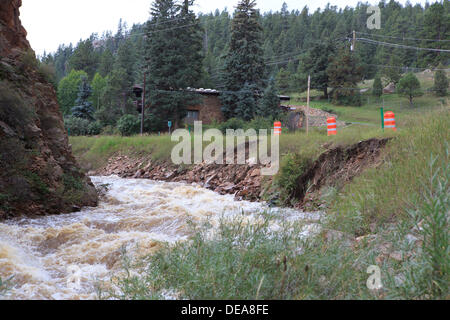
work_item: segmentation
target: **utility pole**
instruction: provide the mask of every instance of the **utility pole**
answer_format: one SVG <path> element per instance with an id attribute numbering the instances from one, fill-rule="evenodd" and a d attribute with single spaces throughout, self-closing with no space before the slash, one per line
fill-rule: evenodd
<path id="1" fill-rule="evenodd" d="M 352 51 L 355 51 L 356 45 L 356 32 L 357 31 L 353 30 L 353 38 L 352 47 Z"/>
<path id="2" fill-rule="evenodd" d="M 141 116 L 141 128 L 140 133 L 141 131 L 141 136 L 143 135 L 144 127 L 145 106 L 146 86 L 146 73 L 144 70 L 144 74 L 143 91 L 142 99 Z"/>
<path id="3" fill-rule="evenodd" d="M 310 104 L 310 92 L 311 78 L 309 74 L 308 79 L 308 83 L 307 100 L 307 104 L 306 119 L 306 131 L 308 135 L 309 133 L 309 122 Z"/>

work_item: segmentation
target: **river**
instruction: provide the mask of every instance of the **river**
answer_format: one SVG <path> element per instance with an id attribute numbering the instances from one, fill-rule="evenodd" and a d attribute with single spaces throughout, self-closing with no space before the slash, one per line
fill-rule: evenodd
<path id="1" fill-rule="evenodd" d="M 306 213 L 290 209 L 270 209 L 263 203 L 253 203 L 245 201 L 235 201 L 233 195 L 220 195 L 197 185 L 120 178 L 116 176 L 108 177 L 91 177 L 94 184 L 99 188 L 106 187 L 106 191 L 97 208 L 86 208 L 76 213 L 48 216 L 33 219 L 27 218 L 15 219 L 0 223 L 0 278 L 5 279 L 13 276 L 11 290 L 2 299 L 96 299 L 96 283 L 110 279 L 112 275 L 120 271 L 123 248 L 131 255 L 143 255 L 150 254 L 156 250 L 161 242 L 173 242 L 186 240 L 189 235 L 188 221 L 200 222 L 208 218 L 214 223 L 223 217 L 230 217 L 243 214 L 250 219 L 265 210 L 276 210 L 282 219 L 311 221 L 305 228 L 305 237 L 316 228 L 321 213 Z"/>

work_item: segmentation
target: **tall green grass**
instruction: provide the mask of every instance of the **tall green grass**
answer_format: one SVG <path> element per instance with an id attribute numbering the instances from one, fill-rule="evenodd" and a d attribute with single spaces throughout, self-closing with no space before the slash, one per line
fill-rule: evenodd
<path id="1" fill-rule="evenodd" d="M 160 136 L 143 136 L 123 137 L 119 136 L 77 137 L 70 137 L 70 142 L 72 146 L 72 151 L 84 167 L 91 169 L 97 169 L 106 164 L 109 158 L 116 155 L 128 155 L 132 157 L 143 156 L 147 156 L 156 161 L 162 161 L 170 159 L 171 151 L 174 145 L 171 141 L 170 136 L 166 135 Z"/>
<path id="2" fill-rule="evenodd" d="M 166 161 L 171 162 L 171 152 L 176 143 L 171 141 L 171 137 L 167 135 L 135 136 L 131 137 L 109 136 L 83 137 L 85 136 L 70 137 L 70 142 L 74 154 L 83 167 L 90 169 L 97 169 L 105 165 L 109 158 L 118 155 L 126 155 L 132 158 L 146 157 L 156 162 L 162 162 Z M 280 138 L 280 155 L 283 157 L 288 154 L 293 153 L 299 153 L 305 156 L 313 159 L 325 150 L 324 145 L 337 145 L 341 144 L 344 145 L 353 143 L 376 136 L 382 137 L 391 135 L 383 132 L 375 126 L 369 127 L 362 125 L 353 125 L 348 127 L 339 129 L 339 136 L 331 137 L 327 137 L 326 128 L 320 128 L 312 129 L 308 135 L 302 130 L 294 132 L 284 132 Z M 203 142 L 204 147 L 210 142 Z M 270 138 L 268 149 L 270 152 Z"/>
<path id="3" fill-rule="evenodd" d="M 268 215 L 259 223 L 247 224 L 240 218 L 229 220 L 222 220 L 217 230 L 212 238 L 208 224 L 196 228 L 190 241 L 180 242 L 172 246 L 167 244 L 155 254 L 138 261 L 135 265 L 127 264 L 125 276 L 114 279 L 117 290 L 104 291 L 100 298 L 137 299 L 148 299 L 163 298 L 165 293 L 170 292 L 178 299 L 322 299 L 336 298 L 347 299 L 369 298 L 374 295 L 365 287 L 366 278 L 365 266 L 353 266 L 358 258 L 358 254 L 337 242 L 329 243 L 323 242 L 320 237 L 305 240 L 300 237 L 300 225 L 284 225 L 281 230 L 274 232 L 269 227 L 274 218 Z"/>
<path id="4" fill-rule="evenodd" d="M 416 203 L 416 208 L 410 210 L 408 219 L 420 233 L 423 242 L 418 255 L 403 265 L 403 270 L 404 279 L 402 285 L 396 286 L 392 293 L 392 297 L 400 297 L 412 299 L 450 299 L 450 267 L 449 224 L 450 200 L 449 196 L 450 182 L 450 170 L 448 149 L 447 145 L 445 158 L 446 164 L 437 157 L 432 156 L 429 163 L 429 170 L 428 179 L 423 183 L 424 187 L 424 203 Z"/>
<path id="5" fill-rule="evenodd" d="M 445 168 L 448 162 L 446 155 L 446 150 L 450 135 L 448 128 L 450 121 L 450 114 L 447 110 L 426 114 L 419 118 L 410 118 L 407 124 L 408 128 L 399 131 L 397 138 L 390 141 L 384 154 L 382 167 L 368 170 L 349 184 L 337 195 L 332 204 L 336 226 L 354 234 L 361 235 L 369 232 L 371 224 L 381 225 L 385 223 L 394 221 L 401 217 L 405 217 L 409 209 L 415 208 L 417 203 L 423 203 L 426 199 L 425 188 L 429 173 L 429 159 L 432 154 L 438 157 L 440 167 Z"/>

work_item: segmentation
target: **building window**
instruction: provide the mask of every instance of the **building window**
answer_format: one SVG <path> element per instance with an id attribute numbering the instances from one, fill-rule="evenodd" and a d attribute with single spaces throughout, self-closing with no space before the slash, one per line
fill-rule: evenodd
<path id="1" fill-rule="evenodd" d="M 199 111 L 196 111 L 188 110 L 186 120 L 191 121 L 195 121 L 199 120 Z"/>

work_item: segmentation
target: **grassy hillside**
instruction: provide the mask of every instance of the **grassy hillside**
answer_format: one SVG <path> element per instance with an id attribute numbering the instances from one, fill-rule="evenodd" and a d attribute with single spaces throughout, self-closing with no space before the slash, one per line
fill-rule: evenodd
<path id="1" fill-rule="evenodd" d="M 340 190 L 328 195 L 331 206 L 327 218 L 321 222 L 322 232 L 306 240 L 299 237 L 302 225 L 283 223 L 280 231 L 273 233 L 269 227 L 277 218 L 264 212 L 258 225 L 248 225 L 241 220 L 223 220 L 218 231 L 212 238 L 208 231 L 210 226 L 193 226 L 192 241 L 179 243 L 173 246 L 166 245 L 155 255 L 128 261 L 125 267 L 128 271 L 138 269 L 139 273 L 127 272 L 128 276 L 114 280 L 122 291 L 100 290 L 100 298 L 139 299 L 161 298 L 168 289 L 180 298 L 195 299 L 346 299 L 448 299 L 450 295 L 448 287 L 450 266 L 448 229 L 449 193 L 449 152 L 448 148 L 450 115 L 447 109 L 440 109 L 421 118 L 411 117 L 405 120 L 409 128 L 401 130 L 385 151 L 384 162 L 380 168 L 367 171 Z M 366 269 L 372 265 L 379 266 L 382 289 L 369 289 L 366 284 L 369 276 Z M 291 135 L 292 139 L 301 135 Z"/>

